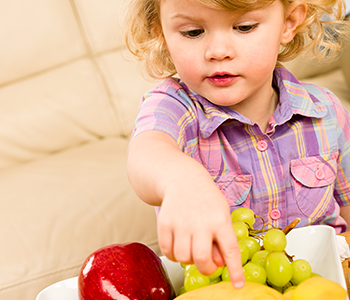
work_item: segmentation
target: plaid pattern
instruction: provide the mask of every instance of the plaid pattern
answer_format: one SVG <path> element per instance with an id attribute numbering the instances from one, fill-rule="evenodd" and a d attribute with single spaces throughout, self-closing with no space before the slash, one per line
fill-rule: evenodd
<path id="1" fill-rule="evenodd" d="M 298 227 L 314 224 L 328 224 L 336 228 L 338 233 L 346 230 L 347 224 L 339 215 L 339 207 L 350 204 L 350 122 L 348 113 L 338 99 L 329 90 L 298 81 L 291 73 L 281 66 L 276 66 L 273 85 L 279 90 L 280 97 L 279 104 L 269 122 L 269 126 L 266 133 L 262 132 L 257 124 L 229 108 L 215 105 L 189 89 L 180 79 L 170 78 L 146 94 L 141 101 L 132 137 L 149 130 L 159 130 L 172 136 L 183 152 L 197 160 L 207 169 L 218 187 L 226 197 L 232 210 L 241 207 L 248 207 L 274 226 L 283 228 L 297 218 L 301 219 Z M 258 221 L 255 225 L 257 228 L 263 224 Z M 270 211 L 277 212 L 278 217 Z"/>

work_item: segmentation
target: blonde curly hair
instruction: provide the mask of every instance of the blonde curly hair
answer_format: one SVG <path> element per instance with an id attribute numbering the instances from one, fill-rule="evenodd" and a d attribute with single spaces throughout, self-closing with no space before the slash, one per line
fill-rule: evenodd
<path id="1" fill-rule="evenodd" d="M 172 76 L 177 73 L 169 52 L 168 52 L 162 30 L 160 16 L 160 10 L 161 0 L 126 0 L 127 8 L 123 23 L 125 27 L 125 42 L 130 52 L 139 60 L 143 62 L 145 72 L 152 78 L 159 79 Z M 342 39 L 339 37 L 343 34 L 349 32 L 350 24 L 344 21 L 345 4 L 343 0 L 303 0 L 308 7 L 306 17 L 303 23 L 297 28 L 297 32 L 292 41 L 287 44 L 281 45 L 281 49 L 278 57 L 278 62 L 285 62 L 293 59 L 303 52 L 309 50 L 320 59 L 329 58 L 341 48 Z M 266 7 L 272 4 L 275 0 L 191 0 L 211 8 L 225 10 L 235 10 L 239 9 L 250 10 L 254 10 Z M 277 0 L 281 2 L 287 11 L 289 5 L 295 0 Z"/>

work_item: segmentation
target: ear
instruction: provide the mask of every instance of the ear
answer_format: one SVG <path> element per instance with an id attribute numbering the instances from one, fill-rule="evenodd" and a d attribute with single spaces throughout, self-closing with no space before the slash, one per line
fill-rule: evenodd
<path id="1" fill-rule="evenodd" d="M 286 44 L 288 43 L 293 39 L 297 32 L 298 26 L 302 24 L 305 19 L 307 12 L 307 5 L 304 1 L 300 1 L 296 0 L 297 1 L 293 1 L 289 7 L 286 12 L 285 19 L 285 29 L 283 33 L 281 42 L 282 44 Z"/>

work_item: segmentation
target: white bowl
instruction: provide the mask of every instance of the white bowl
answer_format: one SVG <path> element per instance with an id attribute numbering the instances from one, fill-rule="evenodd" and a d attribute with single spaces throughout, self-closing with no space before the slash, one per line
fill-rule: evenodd
<path id="1" fill-rule="evenodd" d="M 287 245 L 286 250 L 289 255 L 294 255 L 296 259 L 302 258 L 307 260 L 311 265 L 313 272 L 318 273 L 324 277 L 332 280 L 338 283 L 346 289 L 347 288 L 343 271 L 337 247 L 335 230 L 331 227 L 326 225 L 319 225 L 317 226 L 311 226 L 302 228 L 294 229 L 287 235 Z M 77 276 L 66 280 L 61 281 L 50 286 L 41 291 L 36 298 L 36 300 L 78 300 Z M 179 263 L 175 263 L 169 260 L 165 257 L 161 257 L 176 292 L 180 289 L 183 284 L 183 270 Z"/>

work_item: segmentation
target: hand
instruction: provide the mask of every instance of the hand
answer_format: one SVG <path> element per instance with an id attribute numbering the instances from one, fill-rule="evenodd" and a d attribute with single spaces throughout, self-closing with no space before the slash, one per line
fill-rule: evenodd
<path id="1" fill-rule="evenodd" d="M 163 200 L 161 209 L 158 219 L 158 234 L 160 247 L 164 255 L 171 260 L 188 264 L 195 263 L 199 271 L 205 275 L 210 275 L 215 272 L 219 266 L 227 265 L 232 283 L 236 288 L 240 288 L 244 286 L 244 277 L 242 268 L 240 251 L 237 240 L 232 227 L 229 207 L 227 201 L 213 182 L 213 184 L 199 186 L 201 187 L 190 187 L 186 188 L 183 186 L 172 191 Z"/>
<path id="2" fill-rule="evenodd" d="M 232 283 L 237 289 L 244 286 L 244 278 L 240 252 L 237 240 L 232 227 L 229 206 L 227 200 L 216 186 L 207 170 L 197 161 L 180 151 L 176 141 L 171 137 L 164 133 L 156 131 L 148 131 L 137 136 L 129 146 L 128 157 L 128 174 L 130 182 L 138 196 L 145 202 L 151 205 L 162 207 L 158 218 L 158 229 L 159 245 L 165 256 L 172 260 L 188 264 L 195 263 L 199 271 L 205 275 L 209 275 L 215 272 L 218 266 L 227 265 Z"/>

